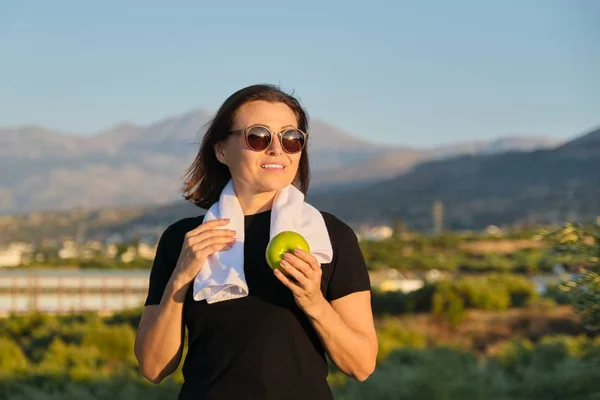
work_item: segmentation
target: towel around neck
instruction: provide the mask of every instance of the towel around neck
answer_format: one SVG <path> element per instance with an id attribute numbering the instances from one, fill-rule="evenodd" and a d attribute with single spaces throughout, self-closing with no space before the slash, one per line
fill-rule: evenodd
<path id="1" fill-rule="evenodd" d="M 214 253 L 208 257 L 193 283 L 193 296 L 196 301 L 205 300 L 210 303 L 244 297 L 248 295 L 249 291 L 244 272 L 244 214 L 237 198 L 232 180 L 230 180 L 222 191 L 218 202 L 212 205 L 207 212 L 203 222 L 221 218 L 230 218 L 230 223 L 223 228 L 236 230 L 236 241 L 230 249 Z M 322 215 L 316 208 L 305 202 L 304 194 L 293 185 L 289 185 L 277 192 L 272 206 L 270 230 L 270 239 L 282 231 L 294 231 L 300 233 L 307 241 L 311 249 L 311 254 L 321 263 L 328 263 L 332 260 L 333 252 L 329 234 Z"/>

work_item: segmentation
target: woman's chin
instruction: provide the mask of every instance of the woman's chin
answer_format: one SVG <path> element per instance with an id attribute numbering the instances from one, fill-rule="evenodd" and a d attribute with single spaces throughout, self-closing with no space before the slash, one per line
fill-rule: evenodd
<path id="1" fill-rule="evenodd" d="M 275 192 L 280 190 L 286 187 L 290 184 L 291 184 L 292 180 L 288 179 L 284 179 L 283 177 L 278 177 L 280 178 L 275 178 L 265 179 L 261 181 L 261 185 L 264 191 Z"/>

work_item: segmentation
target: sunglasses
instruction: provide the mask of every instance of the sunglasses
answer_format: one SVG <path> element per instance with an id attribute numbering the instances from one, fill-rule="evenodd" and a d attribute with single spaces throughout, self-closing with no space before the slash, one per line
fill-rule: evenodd
<path id="1" fill-rule="evenodd" d="M 282 148 L 286 153 L 293 154 L 302 151 L 308 139 L 308 134 L 297 128 L 286 128 L 282 131 L 274 134 L 268 127 L 261 125 L 254 125 L 246 128 L 231 131 L 232 134 L 243 133 L 247 144 L 249 148 L 255 151 L 264 151 L 271 145 L 274 135 L 279 136 Z"/>

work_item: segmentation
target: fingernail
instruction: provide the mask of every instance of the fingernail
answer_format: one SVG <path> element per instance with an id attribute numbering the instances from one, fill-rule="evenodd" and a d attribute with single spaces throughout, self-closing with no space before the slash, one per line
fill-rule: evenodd
<path id="1" fill-rule="evenodd" d="M 291 254 L 289 253 L 285 253 L 283 257 L 285 257 L 283 258 L 287 260 L 291 259 Z"/>

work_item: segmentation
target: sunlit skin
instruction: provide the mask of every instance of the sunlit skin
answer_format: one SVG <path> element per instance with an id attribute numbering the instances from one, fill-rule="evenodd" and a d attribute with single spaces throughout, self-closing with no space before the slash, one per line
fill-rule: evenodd
<path id="1" fill-rule="evenodd" d="M 270 209 L 276 192 L 293 182 L 298 170 L 301 152 L 293 154 L 286 153 L 281 146 L 280 138 L 275 136 L 267 149 L 260 152 L 255 151 L 248 147 L 243 134 L 231 134 L 225 142 L 217 145 L 215 149 L 218 160 L 229 167 L 237 196 L 245 215 L 252 214 Z M 241 129 L 257 124 L 265 125 L 274 133 L 279 132 L 288 127 L 298 128 L 297 118 L 292 110 L 286 104 L 261 101 L 252 101 L 241 106 L 236 113 L 232 130 Z M 267 169 L 262 167 L 268 164 L 281 164 L 284 169 Z"/>

